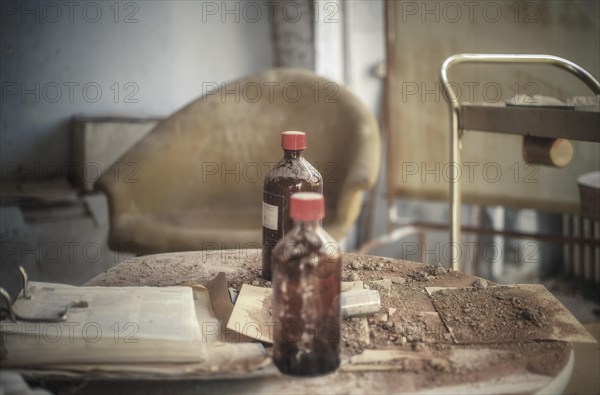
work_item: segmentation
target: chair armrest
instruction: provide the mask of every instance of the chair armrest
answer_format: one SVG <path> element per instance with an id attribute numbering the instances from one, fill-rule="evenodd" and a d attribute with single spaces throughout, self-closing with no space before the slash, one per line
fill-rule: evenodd
<path id="1" fill-rule="evenodd" d="M 339 235 L 331 235 L 338 239 L 342 238 L 351 227 L 358 217 L 360 212 L 362 200 L 363 192 L 373 187 L 377 179 L 380 167 L 381 157 L 381 142 L 378 125 L 372 116 L 372 121 L 365 125 L 361 134 L 361 141 L 357 142 L 358 148 L 355 159 L 343 184 L 340 192 L 333 221 L 335 227 L 341 229 Z"/>

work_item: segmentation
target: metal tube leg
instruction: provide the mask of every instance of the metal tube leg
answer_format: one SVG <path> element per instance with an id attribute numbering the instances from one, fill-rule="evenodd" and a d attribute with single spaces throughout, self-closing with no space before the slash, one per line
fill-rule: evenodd
<path id="1" fill-rule="evenodd" d="M 460 244 L 461 237 L 461 202 L 460 179 L 459 169 L 460 163 L 460 153 L 459 118 L 458 109 L 454 107 L 452 110 L 450 152 L 451 177 L 450 182 L 450 225 L 451 229 L 450 234 L 450 245 L 451 257 L 450 262 L 453 270 L 460 271 L 461 243 Z"/>

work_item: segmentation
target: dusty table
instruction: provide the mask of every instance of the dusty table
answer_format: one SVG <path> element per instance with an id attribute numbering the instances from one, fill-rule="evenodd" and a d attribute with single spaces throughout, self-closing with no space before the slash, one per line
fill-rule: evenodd
<path id="1" fill-rule="evenodd" d="M 369 370 L 353 370 L 353 364 L 348 364 L 334 374 L 316 378 L 298 379 L 283 376 L 274 371 L 266 376 L 233 380 L 179 379 L 108 380 L 89 378 L 75 391 L 83 393 L 150 393 L 173 394 L 206 392 L 227 393 L 398 393 L 404 392 L 437 393 L 475 392 L 480 393 L 520 393 L 537 392 L 560 393 L 565 386 L 572 371 L 573 358 L 570 344 L 555 342 L 541 342 L 510 344 L 456 345 L 440 323 L 439 316 L 423 287 L 471 287 L 479 278 L 457 272 L 448 272 L 440 267 L 386 258 L 351 254 L 343 254 L 343 281 L 362 281 L 368 287 L 379 289 L 382 297 L 382 312 L 366 320 L 345 320 L 343 324 L 342 352 L 345 360 L 362 359 L 364 350 L 393 350 L 395 357 L 390 360 L 373 364 Z M 260 278 L 261 267 L 260 250 L 229 250 L 217 251 L 169 253 L 132 258 L 89 281 L 86 285 L 105 286 L 158 286 L 177 285 L 190 280 L 206 283 L 221 271 L 226 274 L 230 287 L 240 289 L 242 282 L 264 287 L 271 284 Z"/>

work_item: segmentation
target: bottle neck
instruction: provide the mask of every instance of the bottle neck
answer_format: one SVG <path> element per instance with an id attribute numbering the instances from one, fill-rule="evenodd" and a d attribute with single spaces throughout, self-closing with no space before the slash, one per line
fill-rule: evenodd
<path id="1" fill-rule="evenodd" d="M 303 156 L 303 150 L 284 150 L 284 158 L 287 159 L 297 159 Z"/>
<path id="2" fill-rule="evenodd" d="M 294 220 L 295 226 L 299 227 L 302 231 L 314 231 L 321 227 L 321 220 L 311 221 L 302 221 Z"/>

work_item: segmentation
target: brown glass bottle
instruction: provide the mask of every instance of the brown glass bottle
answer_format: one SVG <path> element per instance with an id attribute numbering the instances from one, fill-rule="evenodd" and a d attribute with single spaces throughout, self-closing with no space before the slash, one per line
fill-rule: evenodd
<path id="1" fill-rule="evenodd" d="M 324 214 L 324 202 L 322 194 L 312 193 L 298 193 L 292 195 L 290 213 L 295 222 L 292 228 L 277 245 L 273 252 L 273 314 L 275 318 L 274 335 L 274 363 L 282 373 L 297 376 L 313 376 L 325 374 L 336 370 L 340 363 L 340 327 L 341 253 L 337 243 L 321 228 L 320 221 Z"/>
<path id="2" fill-rule="evenodd" d="M 284 151 L 284 156 L 267 174 L 264 180 L 263 207 L 262 277 L 267 280 L 271 280 L 272 251 L 277 243 L 292 226 L 293 222 L 289 216 L 290 195 L 297 192 L 323 192 L 323 182 L 320 174 L 303 156 L 303 152 L 306 147 L 306 136 L 305 132 L 288 131 L 282 133 L 281 145 Z"/>

